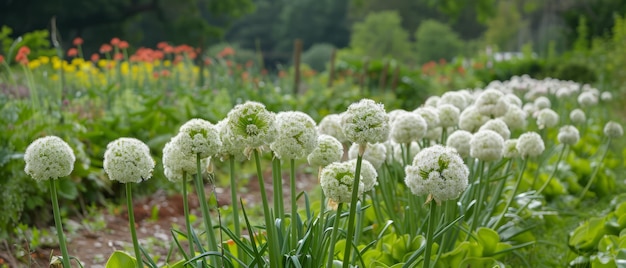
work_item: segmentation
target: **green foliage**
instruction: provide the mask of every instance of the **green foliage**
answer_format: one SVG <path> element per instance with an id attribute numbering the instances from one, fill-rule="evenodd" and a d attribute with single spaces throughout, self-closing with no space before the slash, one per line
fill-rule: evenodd
<path id="1" fill-rule="evenodd" d="M 320 44 L 315 44 L 302 54 L 302 62 L 317 71 L 323 71 L 326 69 L 326 65 L 329 63 L 332 52 L 335 48 L 332 44 L 322 43 Z"/>
<path id="2" fill-rule="evenodd" d="M 498 6 L 498 12 L 495 13 L 495 16 L 489 18 L 486 23 L 487 29 L 484 35 L 485 41 L 487 45 L 498 47 L 500 51 L 515 51 L 519 49 L 519 45 L 517 36 L 520 30 L 525 27 L 525 23 L 522 18 L 514 3 L 507 1 L 499 1 Z"/>
<path id="3" fill-rule="evenodd" d="M 29 48 L 32 52 L 27 56 L 30 58 L 36 58 L 42 56 L 53 56 L 57 54 L 55 49 L 50 47 L 49 34 L 49 30 L 36 30 L 25 34 L 14 40 L 10 36 L 13 31 L 10 27 L 3 25 L 0 31 L 0 54 L 4 54 L 7 56 L 7 60 L 12 61 L 20 47 L 25 46 Z"/>
<path id="4" fill-rule="evenodd" d="M 113 253 L 108 259 L 105 267 L 108 268 L 129 267 L 136 267 L 137 262 L 136 258 L 123 251 L 118 250 Z"/>
<path id="5" fill-rule="evenodd" d="M 354 49 L 358 54 L 376 58 L 391 57 L 400 60 L 405 60 L 411 57 L 411 46 L 408 37 L 408 33 L 401 27 L 401 19 L 397 12 L 391 11 L 382 11 L 384 12 L 373 13 L 369 14 L 363 22 L 354 23 L 353 30 L 350 42 L 350 47 Z"/>
<path id="6" fill-rule="evenodd" d="M 417 58 L 419 62 L 424 63 L 433 60 L 437 60 L 444 59 L 449 61 L 454 57 L 458 55 L 463 44 L 457 34 L 447 25 L 434 20 L 426 20 L 421 23 L 415 34 L 416 44 Z"/>

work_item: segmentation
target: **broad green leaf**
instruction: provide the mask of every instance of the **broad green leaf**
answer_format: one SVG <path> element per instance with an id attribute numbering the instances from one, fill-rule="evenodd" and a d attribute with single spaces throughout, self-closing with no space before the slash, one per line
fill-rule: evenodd
<path id="1" fill-rule="evenodd" d="M 105 267 L 108 268 L 117 268 L 136 267 L 136 259 L 128 254 L 128 253 L 121 251 L 115 251 L 110 257 L 107 262 Z"/>

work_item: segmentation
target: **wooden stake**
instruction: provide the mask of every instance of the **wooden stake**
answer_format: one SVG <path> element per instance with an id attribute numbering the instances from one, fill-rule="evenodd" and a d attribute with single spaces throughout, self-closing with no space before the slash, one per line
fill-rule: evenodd
<path id="1" fill-rule="evenodd" d="M 300 83 L 300 62 L 302 50 L 302 40 L 297 38 L 294 42 L 294 73 L 295 71 L 294 78 L 294 83 L 293 94 L 296 95 L 298 94 L 298 90 Z"/>

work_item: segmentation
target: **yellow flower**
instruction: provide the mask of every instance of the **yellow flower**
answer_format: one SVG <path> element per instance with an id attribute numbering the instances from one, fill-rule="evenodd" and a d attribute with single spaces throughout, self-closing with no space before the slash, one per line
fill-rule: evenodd
<path id="1" fill-rule="evenodd" d="M 45 65 L 49 63 L 50 62 L 50 58 L 47 56 L 41 56 L 40 55 L 39 60 L 43 66 L 44 65 Z"/>
<path id="2" fill-rule="evenodd" d="M 29 69 L 33 70 L 34 69 L 39 68 L 37 67 L 41 66 L 41 62 L 37 59 L 30 61 L 28 64 Z"/>

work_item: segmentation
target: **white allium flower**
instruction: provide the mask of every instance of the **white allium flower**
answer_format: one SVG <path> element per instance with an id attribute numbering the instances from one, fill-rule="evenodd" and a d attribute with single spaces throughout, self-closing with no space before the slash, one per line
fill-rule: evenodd
<path id="1" fill-rule="evenodd" d="M 442 104 L 437 107 L 439 120 L 440 120 L 440 126 L 443 127 L 450 127 L 457 126 L 459 121 L 460 113 L 460 109 L 450 104 Z"/>
<path id="2" fill-rule="evenodd" d="M 502 92 L 495 89 L 485 89 L 477 98 L 475 102 L 475 106 L 479 113 L 485 116 L 493 118 L 498 117 L 504 115 L 507 111 L 509 106 Z"/>
<path id="3" fill-rule="evenodd" d="M 318 134 L 314 120 L 308 115 L 302 112 L 296 111 L 289 111 L 276 114 L 276 126 L 279 133 L 273 143 L 270 144 L 270 148 L 279 159 L 301 159 L 306 157 L 314 150 L 317 145 L 317 140 Z"/>
<path id="4" fill-rule="evenodd" d="M 526 103 L 522 108 L 523 111 L 526 112 L 527 115 L 534 117 L 536 116 L 536 114 L 538 111 L 537 107 L 532 103 Z"/>
<path id="5" fill-rule="evenodd" d="M 378 143 L 374 144 L 368 144 L 365 150 L 363 155 L 363 159 L 368 160 L 376 169 L 380 168 L 386 159 L 387 154 L 385 145 L 382 143 Z M 348 159 L 356 159 L 358 155 L 359 147 L 360 145 L 354 142 L 349 149 L 348 154 Z"/>
<path id="6" fill-rule="evenodd" d="M 197 174 L 197 164 L 195 156 L 185 155 L 176 141 L 176 139 L 179 139 L 181 135 L 185 135 L 180 133 L 174 137 L 167 143 L 165 145 L 163 149 L 163 154 L 162 158 L 164 170 L 165 175 L 167 179 L 173 182 L 177 182 L 183 180 L 183 171 L 190 175 Z"/>
<path id="7" fill-rule="evenodd" d="M 478 112 L 478 109 L 473 105 L 466 108 L 460 115 L 459 122 L 459 128 L 470 132 L 474 132 L 478 130 L 483 124 L 489 120 L 489 117 L 485 116 Z"/>
<path id="8" fill-rule="evenodd" d="M 348 162 L 334 162 L 323 168 L 320 177 L 320 184 L 324 193 L 328 198 L 337 203 L 346 203 L 351 201 L 353 187 L 355 176 L 354 171 L 355 173 L 354 166 Z M 362 194 L 365 186 L 360 178 L 358 190 L 357 188 L 359 198 Z"/>
<path id="9" fill-rule="evenodd" d="M 388 113 L 389 120 L 388 122 L 390 126 L 394 123 L 398 116 L 399 116 L 402 114 L 409 113 L 408 111 L 401 109 L 396 109 L 389 112 Z"/>
<path id="10" fill-rule="evenodd" d="M 594 91 L 584 91 L 586 92 L 582 92 L 578 97 L 578 102 L 582 107 L 586 107 L 596 105 L 598 101 L 598 100 L 597 96 L 592 92 Z"/>
<path id="11" fill-rule="evenodd" d="M 537 109 L 542 110 L 540 109 L 550 108 L 551 106 L 551 102 L 548 98 L 544 96 L 541 96 L 536 99 L 535 98 L 534 104 Z"/>
<path id="12" fill-rule="evenodd" d="M 378 183 L 377 179 L 378 175 L 376 170 L 372 164 L 368 160 L 362 159 L 360 174 L 361 178 L 361 182 L 363 183 L 363 193 L 368 192 L 372 190 Z M 353 165 L 353 171 L 356 172 L 356 159 L 352 159 L 347 162 Z"/>
<path id="13" fill-rule="evenodd" d="M 341 115 L 337 114 L 329 114 L 322 119 L 319 123 L 317 128 L 320 134 L 324 134 L 332 136 L 336 138 L 339 142 L 344 143 L 348 141 L 348 140 L 344 134 L 341 125 Z"/>
<path id="14" fill-rule="evenodd" d="M 322 134 L 318 136 L 318 143 L 316 148 L 309 154 L 307 158 L 308 162 L 311 166 L 325 166 L 333 162 L 339 162 L 343 156 L 344 152 L 343 149 L 343 145 L 334 137 L 326 134 Z"/>
<path id="15" fill-rule="evenodd" d="M 227 117 L 226 127 L 228 132 L 232 133 L 232 141 L 236 144 L 240 144 L 245 149 L 256 149 L 265 145 L 269 145 L 276 138 L 277 132 L 275 120 L 275 114 L 266 110 L 265 106 L 258 102 L 248 101 L 244 103 L 236 105 L 228 114 Z"/>
<path id="16" fill-rule="evenodd" d="M 567 125 L 562 127 L 561 127 L 557 136 L 558 141 L 563 144 L 569 145 L 573 145 L 577 143 L 579 141 L 580 137 L 579 132 L 577 128 L 571 125 Z"/>
<path id="17" fill-rule="evenodd" d="M 522 158 L 535 157 L 541 155 L 545 149 L 544 143 L 540 135 L 535 132 L 527 132 L 523 134 L 518 138 L 518 143 L 516 147 Z"/>
<path id="18" fill-rule="evenodd" d="M 443 94 L 437 104 L 437 107 L 441 106 L 445 104 L 453 105 L 461 111 L 467 107 L 468 105 L 464 95 L 461 93 L 457 91 L 448 91 Z"/>
<path id="19" fill-rule="evenodd" d="M 604 132 L 604 135 L 610 138 L 618 138 L 623 136 L 623 127 L 618 123 L 611 121 L 610 121 L 605 124 L 603 132 Z"/>
<path id="20" fill-rule="evenodd" d="M 498 118 L 505 122 L 506 125 L 512 130 L 525 129 L 527 124 L 527 114 L 520 108 L 516 106 L 510 106 L 507 112 L 504 116 Z"/>
<path id="21" fill-rule="evenodd" d="M 388 139 L 389 131 L 389 118 L 384 108 L 383 104 L 378 104 L 372 100 L 368 99 L 362 99 L 361 101 L 351 104 L 343 115 L 342 118 L 342 129 L 348 140 L 358 144 L 375 143 L 383 142 Z"/>
<path id="22" fill-rule="evenodd" d="M 474 134 L 470 142 L 470 156 L 486 162 L 490 162 L 499 160 L 503 157 L 504 140 L 501 135 L 491 130 L 480 130 Z"/>
<path id="23" fill-rule="evenodd" d="M 426 100 L 424 105 L 428 107 L 437 107 L 440 99 L 440 97 L 435 95 L 436 96 L 431 96 Z"/>
<path id="24" fill-rule="evenodd" d="M 516 139 L 508 139 L 510 140 L 506 140 L 504 144 L 503 155 L 504 158 L 515 158 L 520 156 L 520 154 L 518 150 L 517 151 L 517 146 L 518 140 Z"/>
<path id="25" fill-rule="evenodd" d="M 227 119 L 219 121 L 216 125 L 216 129 L 217 128 L 222 141 L 222 145 L 217 155 L 219 155 L 221 161 L 225 161 L 231 157 L 238 161 L 243 161 L 247 158 L 244 154 L 245 147 L 242 143 L 237 143 L 236 139 L 229 130 L 227 123 Z"/>
<path id="26" fill-rule="evenodd" d="M 437 128 L 427 130 L 425 137 L 423 137 L 433 142 L 438 142 L 442 135 L 443 129 L 442 127 L 435 127 Z"/>
<path id="27" fill-rule="evenodd" d="M 104 170 L 108 175 L 110 180 L 114 180 L 123 183 L 133 182 L 138 183 L 151 178 L 155 163 L 151 156 L 149 148 L 146 144 L 139 140 L 134 138 L 120 138 L 108 143 L 104 156 Z"/>
<path id="28" fill-rule="evenodd" d="M 603 101 L 608 102 L 606 101 L 611 101 L 613 97 L 612 93 L 608 91 L 605 91 L 601 93 L 600 98 Z"/>
<path id="29" fill-rule="evenodd" d="M 510 109 L 511 107 L 511 105 L 516 107 L 521 108 L 523 103 L 521 99 L 517 96 L 515 94 L 509 93 L 504 95 L 504 100 L 505 98 L 506 102 L 510 104 L 509 107 Z"/>
<path id="30" fill-rule="evenodd" d="M 554 111 L 548 108 L 545 108 L 540 111 L 537 118 L 537 124 L 539 128 L 539 129 L 556 127 L 555 126 L 559 124 L 559 115 Z"/>
<path id="31" fill-rule="evenodd" d="M 570 112 L 570 119 L 572 123 L 577 125 L 584 124 L 586 121 L 586 116 L 584 112 L 580 109 L 575 109 Z"/>
<path id="32" fill-rule="evenodd" d="M 200 158 L 205 158 L 214 155 L 218 153 L 222 144 L 218 129 L 211 122 L 201 119 L 191 119 L 180 127 L 179 134 L 175 140 L 178 144 L 178 149 L 182 151 L 185 155 L 194 156 L 199 155 Z"/>
<path id="33" fill-rule="evenodd" d="M 24 155 L 25 167 L 24 171 L 35 180 L 39 181 L 51 179 L 56 179 L 70 175 L 74 168 L 74 163 L 76 159 L 73 150 L 67 143 L 57 136 L 47 136 L 45 137 L 36 139 L 27 147 Z"/>
<path id="34" fill-rule="evenodd" d="M 398 143 L 408 143 L 422 139 L 425 136 L 427 128 L 427 124 L 425 120 L 419 115 L 415 113 L 404 112 L 396 116 L 396 119 L 392 121 L 391 125 L 390 138 L 394 141 Z"/>
<path id="35" fill-rule="evenodd" d="M 458 198 L 461 193 L 468 187 L 468 181 L 469 171 L 467 167 L 454 149 L 445 147 L 440 145 L 434 145 L 433 147 L 426 148 L 416 155 L 412 164 L 405 168 L 406 173 L 405 182 L 413 194 L 422 196 L 430 194 L 437 203 Z"/>
<path id="36" fill-rule="evenodd" d="M 450 135 L 448 137 L 446 144 L 447 147 L 454 148 L 459 154 L 463 158 L 470 156 L 470 142 L 472 138 L 473 134 L 467 131 L 463 130 L 456 130 Z"/>
<path id="37" fill-rule="evenodd" d="M 492 119 L 488 121 L 482 126 L 480 127 L 479 131 L 482 130 L 490 130 L 494 131 L 500 135 L 504 140 L 508 140 L 510 137 L 510 131 L 507 125 L 503 120 L 496 118 L 497 119 Z"/>

